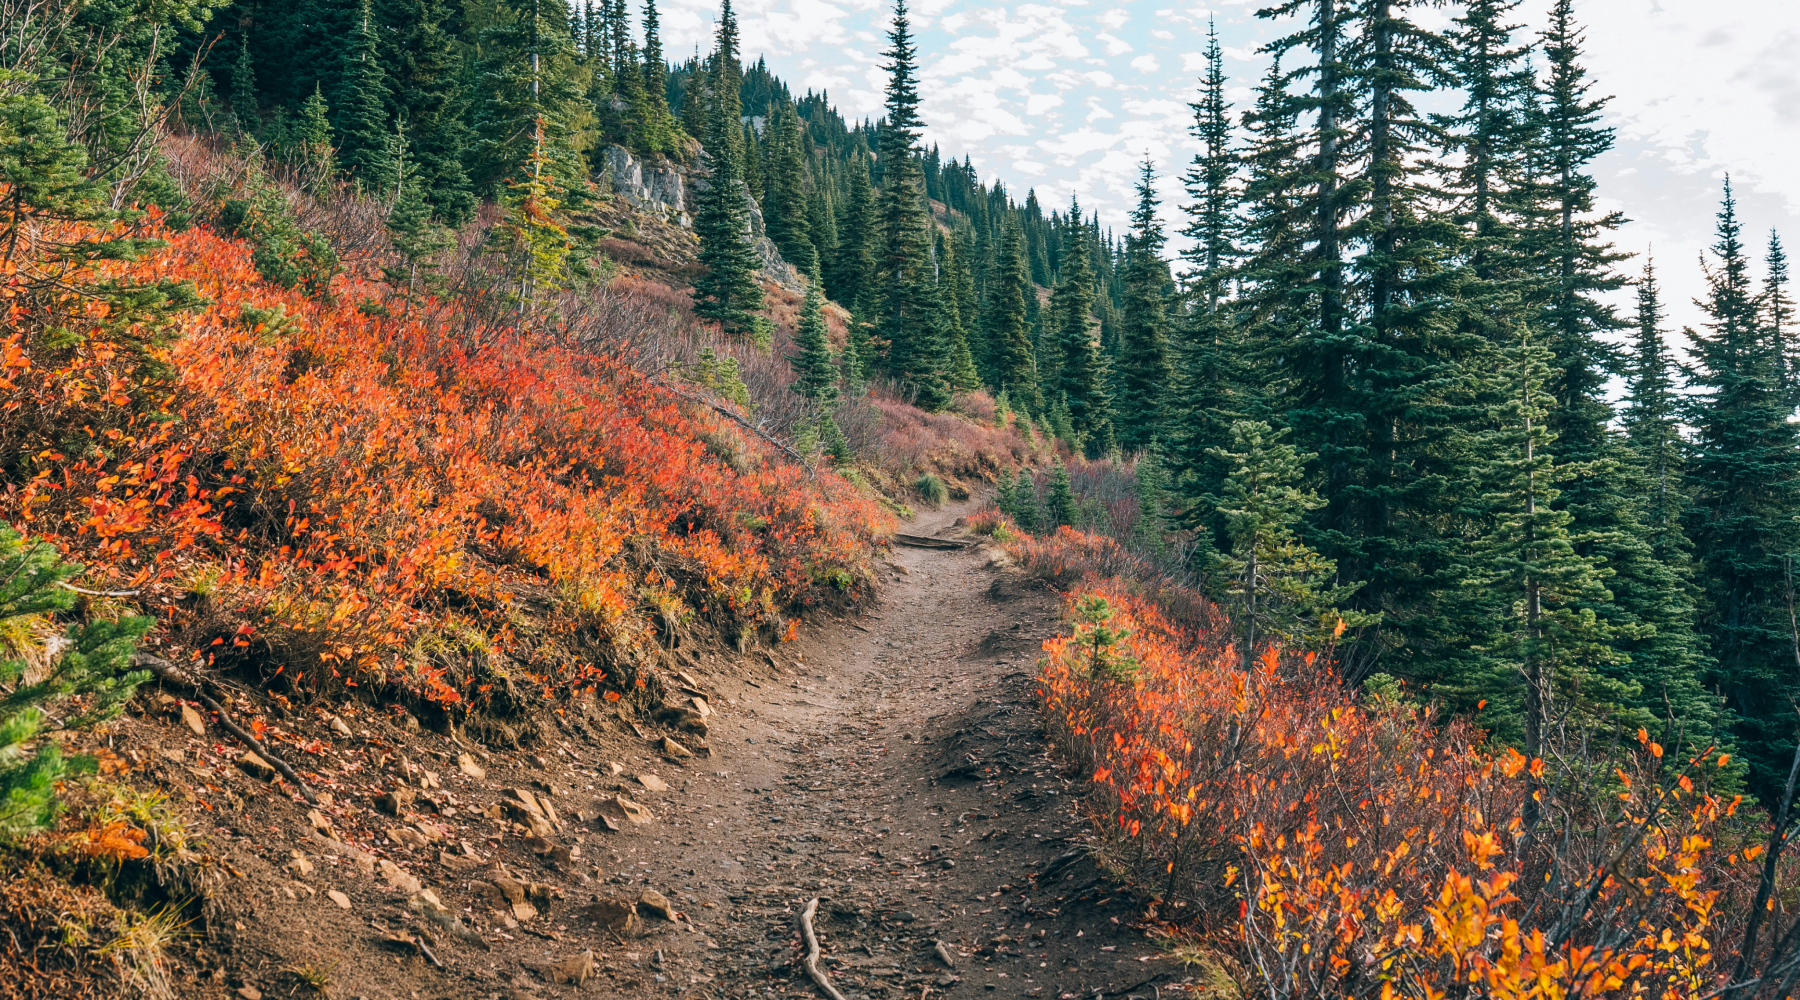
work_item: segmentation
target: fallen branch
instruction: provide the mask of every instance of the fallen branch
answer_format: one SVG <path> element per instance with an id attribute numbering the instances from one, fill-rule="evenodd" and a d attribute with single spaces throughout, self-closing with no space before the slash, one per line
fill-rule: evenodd
<path id="1" fill-rule="evenodd" d="M 832 1000 L 846 1000 L 838 990 L 818 964 L 821 951 L 813 926 L 813 918 L 820 900 L 816 897 L 808 902 L 799 916 L 799 922 L 806 950 L 802 960 L 803 967 L 814 983 Z"/>
<path id="2" fill-rule="evenodd" d="M 221 706 L 206 694 L 202 685 L 168 661 L 145 653 L 138 653 L 133 658 L 133 665 L 146 668 L 161 678 L 191 688 L 206 707 L 217 715 L 222 726 L 235 737 L 248 746 L 283 777 L 297 787 L 309 804 L 318 804 L 316 795 L 294 770 L 252 735 L 235 724 Z"/>
<path id="3" fill-rule="evenodd" d="M 654 380 L 669 392 L 695 403 L 710 408 L 755 434 L 787 455 L 808 470 L 810 476 L 817 472 L 815 467 L 795 449 L 720 403 L 690 393 L 675 386 L 665 379 L 659 378 Z"/>
<path id="4" fill-rule="evenodd" d="M 73 592 L 89 596 L 116 598 L 138 596 L 142 591 L 134 590 L 101 591 L 83 588 L 70 584 L 65 581 L 58 581 L 59 586 Z"/>

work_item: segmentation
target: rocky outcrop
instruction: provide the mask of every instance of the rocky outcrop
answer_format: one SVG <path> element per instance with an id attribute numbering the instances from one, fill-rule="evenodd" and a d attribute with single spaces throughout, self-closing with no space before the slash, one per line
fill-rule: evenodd
<path id="1" fill-rule="evenodd" d="M 743 182 L 738 183 L 745 205 L 749 240 L 760 261 L 759 276 L 796 294 L 803 294 L 805 289 L 799 271 L 785 260 L 774 243 L 768 238 L 763 213 Z M 709 178 L 696 176 L 689 181 L 689 191 L 695 196 L 710 188 Z"/>
<path id="2" fill-rule="evenodd" d="M 605 151 L 606 176 L 613 192 L 640 211 L 659 215 L 667 221 L 685 228 L 691 228 L 692 222 L 687 205 L 688 185 L 680 169 L 671 161 L 647 162 L 635 157 L 622 146 L 611 145 Z"/>

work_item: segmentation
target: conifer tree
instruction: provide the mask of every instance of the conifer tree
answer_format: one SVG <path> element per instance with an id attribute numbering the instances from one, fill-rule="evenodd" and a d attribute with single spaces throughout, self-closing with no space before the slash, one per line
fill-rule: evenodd
<path id="1" fill-rule="evenodd" d="M 1270 643 L 1315 648 L 1337 635 L 1341 617 L 1354 627 L 1370 623 L 1365 616 L 1339 610 L 1357 587 L 1334 585 L 1335 564 L 1301 542 L 1297 534 L 1304 516 L 1324 503 L 1304 485 L 1304 464 L 1310 459 L 1284 440 L 1288 434 L 1260 421 L 1239 421 L 1232 423 L 1230 446 L 1215 451 L 1227 470 L 1216 506 L 1224 525 L 1225 547 L 1209 570 L 1209 593 L 1231 612 L 1235 626 L 1241 630 L 1240 662 L 1247 665 L 1262 647 Z"/>
<path id="2" fill-rule="evenodd" d="M 1131 216 L 1132 228 L 1127 238 L 1123 274 L 1124 289 L 1117 383 L 1117 433 L 1119 444 L 1127 453 L 1146 451 L 1163 431 L 1165 396 L 1172 380 L 1167 337 L 1166 301 L 1171 280 L 1162 252 L 1167 242 L 1157 212 L 1153 166 L 1147 158 L 1141 166 L 1137 190 L 1138 202 Z"/>
<path id="3" fill-rule="evenodd" d="M 1040 391 L 1027 317 L 1026 298 L 1031 294 L 1022 237 L 1014 220 L 1007 218 L 997 241 L 996 255 L 988 286 L 986 311 L 983 317 L 986 341 L 990 346 L 993 385 L 1014 404 L 1028 414 L 1042 413 L 1044 404 Z"/>
<path id="4" fill-rule="evenodd" d="M 253 138 L 261 134 L 262 124 L 255 75 L 248 32 L 244 31 L 238 35 L 237 56 L 232 69 L 228 96 L 237 127 L 240 133 Z"/>
<path id="5" fill-rule="evenodd" d="M 789 358 L 797 375 L 791 389 L 816 407 L 823 408 L 835 401 L 838 395 L 838 376 L 823 311 L 823 298 L 816 283 L 808 282 L 795 338 L 800 355 Z"/>
<path id="6" fill-rule="evenodd" d="M 378 25 L 374 22 L 370 0 L 363 0 L 352 38 L 347 79 L 351 102 L 343 114 L 341 160 L 343 167 L 366 192 L 383 192 L 393 188 L 395 167 L 391 157 L 391 139 L 393 132 L 387 121 L 388 81 L 380 60 L 377 42 Z"/>
<path id="7" fill-rule="evenodd" d="M 1106 358 L 1102 353 L 1091 313 L 1094 291 L 1086 240 L 1072 240 L 1060 264 L 1057 284 L 1052 294 L 1051 311 L 1056 351 L 1055 404 L 1066 410 L 1072 444 L 1092 459 L 1106 454 L 1115 444 Z M 1072 209 L 1071 217 L 1079 218 L 1079 213 Z"/>
<path id="8" fill-rule="evenodd" d="M 1463 697 L 1485 696 L 1494 706 L 1516 706 L 1522 750 L 1529 757 L 1551 754 L 1551 721 L 1559 714 L 1585 721 L 1634 693 L 1625 685 L 1607 682 L 1601 669 L 1622 659 L 1610 646 L 1615 632 L 1589 608 L 1609 600 L 1604 584 L 1611 571 L 1578 552 L 1569 531 L 1574 517 L 1557 506 L 1558 484 L 1583 473 L 1578 465 L 1556 463 L 1551 450 L 1556 440 L 1546 418 L 1554 354 L 1526 339 L 1507 350 L 1498 381 L 1508 389 L 1504 403 L 1495 409 L 1492 427 L 1481 433 L 1476 453 L 1486 456 L 1481 504 L 1486 528 L 1480 542 L 1471 548 L 1463 575 L 1468 587 L 1479 590 L 1496 624 L 1492 640 L 1476 649 L 1488 659 L 1487 681 Z M 1582 705 L 1558 704 L 1579 697 Z M 1508 719 L 1496 711 L 1486 718 Z"/>
<path id="9" fill-rule="evenodd" d="M 710 118 L 705 142 L 713 170 L 706 189 L 700 196 L 693 225 L 702 245 L 698 258 L 705 270 L 694 282 L 695 314 L 718 323 L 727 334 L 748 334 L 756 327 L 751 314 L 762 307 L 763 296 L 754 274 L 760 264 L 750 243 L 745 187 L 737 172 L 742 131 L 739 126 L 741 73 L 737 48 L 737 25 L 728 0 L 724 0 L 712 60 Z"/>
<path id="10" fill-rule="evenodd" d="M 473 110 L 472 145 L 469 156 L 471 177 L 477 190 L 497 194 L 509 184 L 550 184 L 569 208 L 578 208 L 586 193 L 587 167 L 575 145 L 579 126 L 590 115 L 569 25 L 566 0 L 498 0 L 477 32 L 479 57 L 475 64 L 481 99 Z"/>
<path id="11" fill-rule="evenodd" d="M 1050 484 L 1046 497 L 1049 521 L 1047 527 L 1054 528 L 1076 525 L 1080 513 L 1074 494 L 1072 480 L 1062 459 L 1058 456 L 1054 461 Z"/>
<path id="12" fill-rule="evenodd" d="M 879 226 L 867 157 L 858 149 L 846 167 L 848 188 L 837 253 L 823 264 L 830 296 L 860 317 L 870 316 L 875 310 L 875 280 Z"/>
<path id="13" fill-rule="evenodd" d="M 463 158 L 471 143 L 465 112 L 468 102 L 458 74 L 464 64 L 453 29 L 455 21 L 444 0 L 380 0 L 383 22 L 389 29 L 380 36 L 383 67 L 390 81 L 389 94 L 394 103 L 394 120 L 406 122 L 407 152 L 424 195 L 437 219 L 448 225 L 460 225 L 474 213 L 476 200 Z"/>
<path id="14" fill-rule="evenodd" d="M 100 620 L 68 627 L 60 653 L 49 664 L 39 665 L 28 674 L 25 660 L 0 660 L 0 682 L 8 693 L 0 699 L 0 843 L 48 828 L 61 810 L 56 784 L 67 777 L 95 770 L 91 757 L 65 757 L 57 740 L 38 740 L 54 706 L 61 729 L 80 730 L 116 716 L 150 672 L 128 670 L 137 642 L 154 622 L 147 617 L 131 617 L 114 621 Z M 0 622 L 69 609 L 75 595 L 61 586 L 83 567 L 60 563 L 55 546 L 47 542 L 29 543 L 6 525 L 0 525 Z M 73 714 L 64 710 L 69 698 L 86 695 L 87 704 Z"/>
<path id="15" fill-rule="evenodd" d="M 804 273 L 816 273 L 821 263 L 811 237 L 806 186 L 808 153 L 802 147 L 803 139 L 798 116 L 791 104 L 784 101 L 773 104 L 768 128 L 771 149 L 767 177 L 767 192 L 762 205 L 768 237 L 782 253 L 783 258 Z"/>
<path id="16" fill-rule="evenodd" d="M 1223 56 L 1214 23 L 1209 19 L 1206 70 L 1202 78 L 1200 100 L 1189 105 L 1195 118 L 1189 132 L 1202 144 L 1183 180 L 1190 202 L 1183 208 L 1189 220 L 1182 232 L 1192 243 L 1184 253 L 1195 272 L 1193 280 L 1204 311 L 1215 312 L 1225 293 L 1225 277 L 1237 253 L 1234 244 L 1236 193 L 1235 183 L 1240 162 L 1231 145 L 1232 129 Z"/>
<path id="17" fill-rule="evenodd" d="M 905 0 L 896 0 L 889 38 L 885 121 L 880 133 L 882 181 L 878 205 L 880 236 L 877 284 L 881 298 L 876 323 L 877 335 L 887 343 L 886 369 L 925 410 L 939 410 L 951 401 L 947 378 L 952 347 L 934 318 L 935 276 L 930 256 L 930 220 L 927 214 L 922 169 L 915 155 L 920 123 L 915 69 L 916 47 L 912 37 Z"/>
<path id="18" fill-rule="evenodd" d="M 1800 509 L 1800 449 L 1779 380 L 1774 341 L 1759 312 L 1734 200 L 1727 181 L 1714 244 L 1706 298 L 1700 304 L 1708 316 L 1705 331 L 1691 334 L 1696 362 L 1688 423 L 1696 430 L 1687 478 L 1693 497 L 1688 529 L 1697 551 L 1704 594 L 1701 622 L 1717 661 L 1716 678 L 1739 722 L 1735 732 L 1749 762 L 1751 789 L 1764 795 L 1780 789 L 1794 742 L 1790 698 L 1799 688 L 1791 674 L 1792 642 L 1785 598 L 1785 564 L 1800 541 L 1793 512 Z"/>
<path id="19" fill-rule="evenodd" d="M 1789 407 L 1800 406 L 1800 369 L 1795 366 L 1800 360 L 1800 348 L 1790 327 L 1794 318 L 1794 303 L 1788 292 L 1789 272 L 1784 248 L 1777 232 L 1771 231 L 1764 260 L 1765 274 L 1761 305 L 1772 342 L 1780 383 Z"/>

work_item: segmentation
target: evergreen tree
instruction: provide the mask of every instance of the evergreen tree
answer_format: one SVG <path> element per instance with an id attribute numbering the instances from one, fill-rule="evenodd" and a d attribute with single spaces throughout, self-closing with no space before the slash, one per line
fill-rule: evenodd
<path id="1" fill-rule="evenodd" d="M 796 377 L 791 389 L 816 407 L 823 408 L 835 401 L 838 395 L 838 376 L 823 311 L 823 300 L 816 283 L 808 283 L 795 338 L 800 355 L 788 358 L 795 368 Z"/>
<path id="2" fill-rule="evenodd" d="M 434 285 L 435 256 L 454 245 L 453 234 L 434 220 L 431 206 L 425 195 L 425 181 L 410 155 L 405 121 L 400 121 L 392 147 L 392 161 L 395 166 L 395 199 L 386 221 L 391 241 L 406 263 L 405 269 L 388 269 L 387 278 L 398 285 L 403 280 L 409 302 L 416 284 L 423 278 L 428 286 Z"/>
<path id="3" fill-rule="evenodd" d="M 1785 596 L 1785 570 L 1798 541 L 1794 513 L 1800 506 L 1800 449 L 1779 380 L 1774 339 L 1759 315 L 1734 199 L 1728 181 L 1718 219 L 1707 297 L 1700 304 L 1708 316 L 1705 331 L 1690 334 L 1694 347 L 1693 399 L 1687 422 L 1696 430 L 1687 478 L 1694 498 L 1688 521 L 1702 571 L 1704 598 L 1701 621 L 1717 661 L 1716 678 L 1738 720 L 1735 732 L 1749 762 L 1751 790 L 1766 795 L 1780 789 L 1794 744 L 1790 699 L 1799 689 L 1790 667 L 1793 646 Z"/>
<path id="4" fill-rule="evenodd" d="M 474 214 L 476 200 L 463 157 L 471 142 L 465 114 L 469 102 L 458 72 L 464 63 L 458 51 L 455 19 L 445 0 L 380 0 L 386 32 L 380 35 L 382 62 L 390 84 L 389 95 L 394 103 L 393 120 L 406 122 L 407 153 L 423 194 L 437 219 L 450 226 L 460 225 Z"/>
<path id="5" fill-rule="evenodd" d="M 989 349 L 992 384 L 1014 404 L 1028 414 L 1042 413 L 1043 405 L 1027 319 L 1026 298 L 1033 293 L 1029 285 L 1022 236 L 1013 220 L 1007 219 L 997 242 L 996 256 L 987 291 L 987 308 L 982 320 Z"/>
<path id="6" fill-rule="evenodd" d="M 1163 429 L 1165 395 L 1172 379 L 1168 354 L 1166 302 L 1171 279 L 1161 254 L 1167 242 L 1157 213 L 1153 167 L 1148 158 L 1141 166 L 1137 192 L 1139 201 L 1131 216 L 1132 228 L 1126 242 L 1123 276 L 1124 290 L 1118 372 L 1117 426 L 1119 444 L 1125 451 L 1135 453 L 1149 449 Z"/>
<path id="7" fill-rule="evenodd" d="M 239 34 L 236 59 L 231 72 L 229 99 L 238 130 L 243 134 L 253 138 L 261 134 L 262 126 L 250 42 L 247 31 Z"/>
<path id="8" fill-rule="evenodd" d="M 886 370 L 913 396 L 917 406 L 936 411 L 949 403 L 951 391 L 946 376 L 950 366 L 951 345 L 934 317 L 935 275 L 930 256 L 930 220 L 926 209 L 923 173 L 915 154 L 920 122 L 915 68 L 916 46 L 912 38 L 905 0 L 896 0 L 889 38 L 886 117 L 880 133 L 882 181 L 878 207 L 880 235 L 877 283 L 882 298 L 876 320 L 877 333 L 887 344 Z"/>
<path id="9" fill-rule="evenodd" d="M 1194 269 L 1193 281 L 1205 312 L 1215 312 L 1226 291 L 1225 278 L 1237 252 L 1233 243 L 1237 191 L 1235 185 L 1239 164 L 1231 143 L 1230 104 L 1226 95 L 1227 79 L 1223 67 L 1223 57 L 1214 22 L 1209 18 L 1206 70 L 1201 82 L 1201 100 L 1189 105 L 1196 118 L 1189 131 L 1202 145 L 1183 180 L 1190 202 L 1183 208 L 1189 219 L 1182 232 L 1192 243 L 1184 255 Z"/>
<path id="10" fill-rule="evenodd" d="M 1369 623 L 1363 616 L 1338 610 L 1357 587 L 1334 585 L 1335 564 L 1300 542 L 1296 533 L 1305 514 L 1324 503 L 1304 485 L 1304 465 L 1309 459 L 1284 440 L 1288 434 L 1259 421 L 1237 421 L 1231 427 L 1231 447 L 1217 449 L 1217 456 L 1228 469 L 1216 506 L 1223 521 L 1227 546 L 1209 570 L 1209 591 L 1229 612 L 1242 637 L 1239 647 L 1240 662 L 1246 665 L 1267 644 L 1316 648 L 1337 636 L 1339 620 L 1358 626 Z"/>
<path id="11" fill-rule="evenodd" d="M 1049 522 L 1047 526 L 1052 529 L 1065 526 L 1073 526 L 1077 523 L 1079 512 L 1073 489 L 1071 478 L 1061 458 L 1057 457 L 1054 461 L 1050 485 L 1047 496 Z"/>
<path id="12" fill-rule="evenodd" d="M 797 113 L 788 102 L 778 102 L 772 108 L 769 129 L 771 150 L 767 178 L 767 192 L 762 205 L 767 234 L 786 260 L 804 273 L 816 273 L 821 263 L 811 237 L 806 186 L 808 153 L 803 147 L 803 138 Z"/>
<path id="13" fill-rule="evenodd" d="M 472 147 L 469 153 L 470 172 L 476 190 L 497 194 L 511 184 L 550 184 L 571 209 L 578 207 L 587 190 L 587 168 L 578 148 L 581 130 L 593 114 L 585 98 L 585 82 L 568 28 L 569 20 L 565 0 L 497 0 L 476 29 L 478 57 L 473 68 L 479 79 L 480 102 L 473 108 Z"/>
<path id="14" fill-rule="evenodd" d="M 394 182 L 395 166 L 391 157 L 392 130 L 387 122 L 387 106 L 390 102 L 386 74 L 382 67 L 377 42 L 378 25 L 374 23 L 370 0 L 363 0 L 353 36 L 347 78 L 351 103 L 343 114 L 341 160 L 343 166 L 365 191 L 380 192 L 390 190 Z"/>
<path id="15" fill-rule="evenodd" d="M 1788 292 L 1789 272 L 1784 249 L 1778 234 L 1771 230 L 1765 258 L 1765 281 L 1760 301 L 1773 345 L 1779 380 L 1789 407 L 1800 406 L 1800 370 L 1795 363 L 1800 362 L 1800 348 L 1790 327 L 1794 317 L 1794 303 Z"/>
<path id="16" fill-rule="evenodd" d="M 1051 310 L 1056 350 L 1055 403 L 1067 412 L 1071 444 L 1093 458 L 1106 454 L 1114 445 L 1111 401 L 1108 391 L 1108 367 L 1097 337 L 1091 312 L 1094 293 L 1092 273 L 1088 265 L 1088 248 L 1085 240 L 1074 240 L 1060 263 L 1059 277 L 1052 295 Z M 1072 208 L 1071 217 L 1080 218 Z"/>
<path id="17" fill-rule="evenodd" d="M 693 225 L 702 245 L 698 258 L 705 270 L 694 282 L 695 314 L 718 323 L 727 334 L 748 334 L 756 327 L 751 314 L 763 306 L 763 294 L 754 277 L 759 261 L 750 242 L 745 187 L 737 172 L 741 139 L 739 90 L 741 82 L 737 48 L 737 26 L 728 0 L 724 2 L 716 37 L 711 85 L 713 100 L 705 144 L 711 160 L 712 173 L 705 191 L 701 193 Z"/>
<path id="18" fill-rule="evenodd" d="M 1476 453 L 1485 456 L 1481 505 L 1485 528 L 1481 541 L 1470 549 L 1463 577 L 1491 612 L 1495 625 L 1491 640 L 1474 651 L 1487 661 L 1486 679 L 1463 697 L 1485 696 L 1495 708 L 1516 706 L 1513 715 L 1490 710 L 1489 718 L 1519 721 L 1523 752 L 1532 758 L 1550 756 L 1552 719 L 1559 715 L 1585 721 L 1634 692 L 1606 681 L 1601 669 L 1622 658 L 1610 646 L 1614 633 L 1590 608 L 1608 600 L 1604 582 L 1611 574 L 1596 559 L 1579 554 L 1569 532 L 1574 517 L 1557 506 L 1558 484 L 1583 473 L 1578 465 L 1556 463 L 1551 450 L 1556 440 L 1545 415 L 1554 402 L 1548 391 L 1554 354 L 1525 340 L 1508 350 L 1497 380 L 1508 389 L 1504 403 L 1494 409 L 1491 427 L 1480 434 Z M 1559 703 L 1573 699 L 1581 703 L 1559 708 Z"/>
<path id="19" fill-rule="evenodd" d="M 860 317 L 869 316 L 875 309 L 875 280 L 879 226 L 867 157 L 858 149 L 847 166 L 848 187 L 837 253 L 824 263 L 826 282 L 832 298 Z"/>
<path id="20" fill-rule="evenodd" d="M 81 730 L 116 716 L 150 672 L 128 670 L 137 642 L 154 622 L 148 617 L 134 617 L 70 626 L 55 660 L 28 673 L 25 660 L 0 660 L 0 683 L 7 693 L 0 700 L 0 841 L 10 841 L 49 827 L 61 809 L 56 785 L 67 777 L 95 770 L 91 757 L 65 757 L 57 740 L 38 739 L 55 706 L 61 730 Z M 69 609 L 75 596 L 61 585 L 83 568 L 58 561 L 55 547 L 46 541 L 29 544 L 10 528 L 0 524 L 0 622 Z M 67 713 L 66 702 L 84 695 L 88 701 L 78 712 Z"/>

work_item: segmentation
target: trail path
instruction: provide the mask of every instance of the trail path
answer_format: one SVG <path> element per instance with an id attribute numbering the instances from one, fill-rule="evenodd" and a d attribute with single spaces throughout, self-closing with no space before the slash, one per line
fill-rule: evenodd
<path id="1" fill-rule="evenodd" d="M 1057 596 L 992 568 L 988 550 L 898 548 L 884 565 L 880 604 L 850 620 L 817 619 L 776 649 L 689 663 L 712 703 L 708 755 L 675 760 L 612 711 L 570 720 L 528 751 L 484 750 L 479 768 L 445 737 L 359 716 L 359 733 L 316 726 L 314 766 L 338 797 L 315 812 L 283 795 L 266 795 L 172 716 L 144 726 L 135 757 L 219 816 L 213 841 L 233 879 L 214 900 L 223 913 L 178 979 L 187 995 L 212 1000 L 306 995 L 305 976 L 329 980 L 329 995 L 342 1000 L 544 1000 L 581 997 L 823 997 L 799 969 L 797 913 L 816 896 L 825 967 L 848 1000 L 946 997 L 1155 998 L 1181 971 L 1130 926 L 1142 912 L 1079 851 L 1085 830 L 1072 811 L 1080 785 L 1049 757 L 1038 733 L 1032 679 L 1042 637 L 1056 631 Z M 649 915 L 636 927 L 610 930 L 587 909 L 648 891 L 664 894 L 675 919 Z M 524 835 L 519 796 L 551 802 L 562 823 L 544 840 Z M 596 814 L 615 794 L 630 798 L 655 818 L 608 831 Z M 940 533 L 970 505 L 922 517 L 909 532 Z"/>
<path id="2" fill-rule="evenodd" d="M 821 897 L 818 926 L 837 987 L 849 998 L 936 995 L 1010 997 L 1153 996 L 1156 977 L 1173 966 L 1127 925 L 1138 913 L 1083 859 L 1036 886 L 1029 879 L 1081 841 L 1069 782 L 1055 770 L 1037 736 L 1030 679 L 1041 638 L 1056 629 L 1055 595 L 1018 586 L 989 567 L 987 551 L 896 548 L 879 607 L 841 628 L 813 628 L 780 649 L 768 679 L 721 682 L 725 704 L 712 735 L 713 759 L 691 767 L 665 800 L 676 827 L 605 842 L 620 871 L 678 894 L 698 933 L 675 935 L 661 946 L 662 964 L 608 961 L 619 990 L 683 985 L 717 997 L 816 992 L 789 964 L 796 952 L 796 914 L 808 898 Z M 937 534 L 965 511 L 953 507 L 908 526 L 916 534 Z M 955 964 L 948 968 L 935 949 L 940 940 Z"/>

